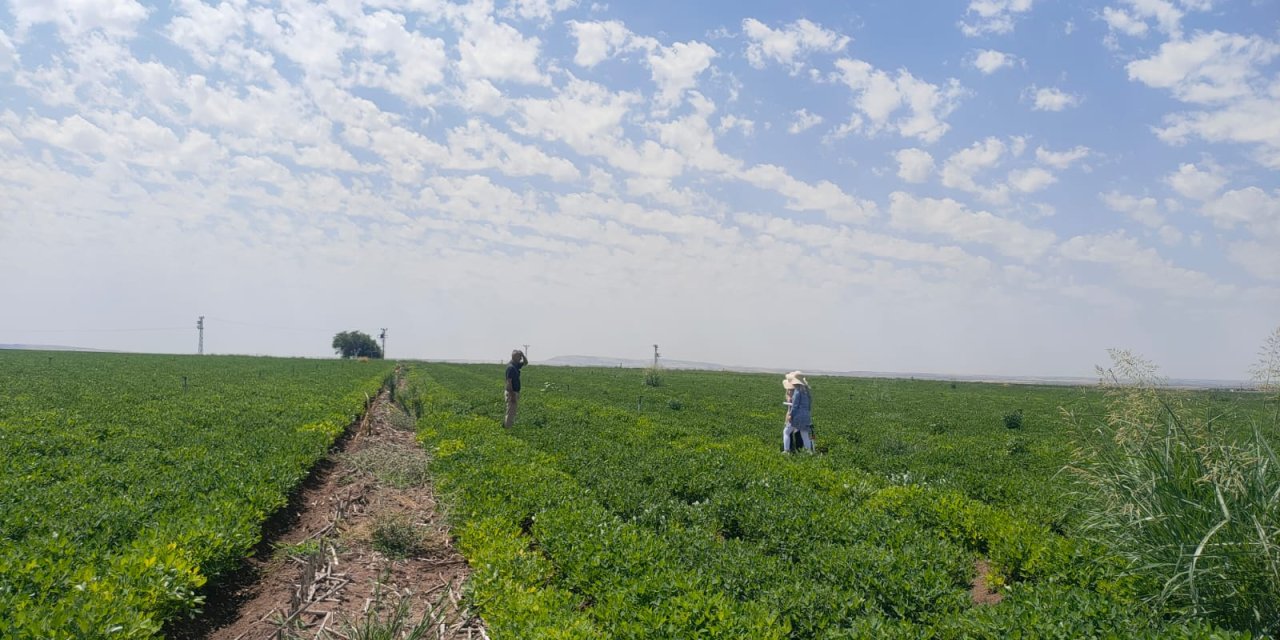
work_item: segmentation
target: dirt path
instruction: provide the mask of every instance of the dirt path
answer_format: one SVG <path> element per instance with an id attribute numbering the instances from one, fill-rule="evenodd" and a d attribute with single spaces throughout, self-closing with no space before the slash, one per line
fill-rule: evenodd
<path id="1" fill-rule="evenodd" d="M 461 604 L 461 587 L 470 569 L 453 547 L 427 475 L 428 456 L 414 439 L 413 420 L 392 404 L 384 390 L 361 423 L 339 443 L 304 486 L 295 507 L 267 524 L 268 538 L 240 576 L 234 576 L 209 598 L 202 617 L 168 630 L 171 638 L 210 640 L 244 640 L 314 638 L 331 640 L 370 637 L 447 639 L 488 637 L 480 620 L 470 615 Z"/>

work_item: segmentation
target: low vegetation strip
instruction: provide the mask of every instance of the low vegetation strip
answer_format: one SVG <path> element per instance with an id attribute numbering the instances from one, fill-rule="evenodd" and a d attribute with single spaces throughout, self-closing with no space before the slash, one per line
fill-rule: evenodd
<path id="1" fill-rule="evenodd" d="M 813 638 L 896 637 L 996 637 L 1016 628 L 1029 637 L 1230 637 L 1234 634 L 1203 622 L 1179 620 L 1149 605 L 1140 583 L 1124 571 L 1119 554 L 1079 534 L 1069 485 L 1057 473 L 1071 444 L 1046 405 L 1064 398 L 1077 413 L 1100 411 L 1099 399 L 1071 390 L 884 381 L 815 380 L 815 404 L 827 417 L 818 430 L 823 455 L 784 457 L 780 449 L 780 389 L 773 377 L 666 371 L 656 389 L 635 370 L 530 369 L 517 426 L 509 432 L 501 429 L 500 369 L 485 366 L 429 365 L 410 371 L 424 408 L 420 434 L 435 456 L 433 471 L 458 502 L 454 515 L 462 549 L 477 569 L 474 602 L 496 638 L 534 637 L 549 629 L 576 629 L 563 637 L 768 637 Z M 983 580 L 1005 596 L 997 606 L 975 604 L 970 592 L 978 563 L 992 568 Z M 1004 477 L 984 482 L 983 471 Z"/>
<path id="2" fill-rule="evenodd" d="M 263 520 L 286 503 L 289 493 L 383 384 L 391 363 L 224 357 L 160 356 L 0 351 L 0 485 L 0 634 L 4 638 L 149 637 L 158 634 L 165 619 L 189 614 L 199 606 L 201 585 L 236 565 L 259 540 Z"/>

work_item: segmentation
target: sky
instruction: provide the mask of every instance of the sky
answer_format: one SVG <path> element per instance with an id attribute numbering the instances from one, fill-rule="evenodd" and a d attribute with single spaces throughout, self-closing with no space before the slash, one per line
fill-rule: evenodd
<path id="1" fill-rule="evenodd" d="M 953 374 L 1088 376 L 1118 347 L 1144 355 L 1172 377 L 1245 379 L 1266 337 L 1280 324 L 1280 4 L 1274 0 L 1019 0 L 831 2 L 509 0 L 384 0 L 274 1 L 0 0 L 0 343 L 50 344 L 130 351 L 195 353 L 197 317 L 205 316 L 205 352 L 328 357 L 335 332 L 386 330 L 389 358 L 500 360 L 525 343 L 532 361 L 568 354 L 645 359 L 659 343 L 663 357 L 761 367 Z"/>

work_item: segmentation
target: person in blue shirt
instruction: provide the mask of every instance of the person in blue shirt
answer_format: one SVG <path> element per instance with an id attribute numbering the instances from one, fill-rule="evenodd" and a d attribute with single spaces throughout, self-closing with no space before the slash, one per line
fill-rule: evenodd
<path id="1" fill-rule="evenodd" d="M 516 420 L 517 408 L 521 386 L 520 374 L 521 370 L 528 362 L 523 352 L 519 350 L 513 350 L 510 361 L 505 371 L 505 389 L 506 411 L 504 419 L 504 428 L 510 428 Z"/>
<path id="2" fill-rule="evenodd" d="M 799 434 L 803 448 L 812 453 L 814 449 L 811 410 L 812 401 L 811 394 L 807 380 L 800 371 L 793 371 L 785 375 L 783 382 L 784 388 L 787 392 L 787 408 L 786 419 L 783 434 L 783 451 L 790 453 L 793 449 L 792 442 L 793 434 Z"/>

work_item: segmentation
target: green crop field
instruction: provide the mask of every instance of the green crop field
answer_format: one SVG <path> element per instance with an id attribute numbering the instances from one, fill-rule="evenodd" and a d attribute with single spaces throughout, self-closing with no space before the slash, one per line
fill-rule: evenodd
<path id="1" fill-rule="evenodd" d="M 237 563 L 259 540 L 264 519 L 286 503 L 288 494 L 364 406 L 368 394 L 375 394 L 391 370 L 391 363 L 227 357 L 166 356 L 0 351 L 0 612 L 0 638 L 146 637 L 158 632 L 164 619 L 188 613 L 198 604 L 197 588 Z"/>
<path id="2" fill-rule="evenodd" d="M 646 386 L 640 370 L 535 367 L 526 370 L 520 418 L 513 430 L 501 429 L 501 367 L 433 364 L 411 367 L 408 395 L 422 402 L 421 439 L 434 454 L 433 471 L 451 501 L 456 536 L 474 569 L 471 597 L 495 638 L 712 638 L 1231 637 L 1233 632 L 1157 609 L 1148 597 L 1160 587 L 1124 571 L 1125 563 L 1107 544 L 1082 535 L 1081 489 L 1063 469 L 1074 448 L 1067 412 L 1083 425 L 1103 419 L 1104 395 L 1094 389 L 844 378 L 811 378 L 819 455 L 781 454 L 782 389 L 777 375 L 664 371 L 659 386 Z M 1176 394 L 1219 429 L 1245 434 L 1274 408 L 1259 394 L 1199 392 Z M 976 605 L 970 590 L 980 563 L 990 569 L 989 581 L 1003 599 L 998 605 Z"/>
<path id="3" fill-rule="evenodd" d="M 1155 597 L 1163 587 L 1134 568 L 1132 557 L 1085 527 L 1098 512 L 1089 488 L 1064 470 L 1079 447 L 1080 427 L 1104 423 L 1112 405 L 1098 389 L 812 376 L 818 455 L 781 453 L 782 390 L 779 375 L 662 371 L 655 387 L 636 369 L 532 367 L 526 371 L 520 418 L 513 430 L 502 430 L 501 366 L 408 363 L 405 384 L 395 399 L 414 414 L 460 548 L 473 568 L 468 600 L 495 638 L 919 638 L 1240 637 L 1275 624 L 1266 569 L 1197 554 L 1198 562 L 1264 580 L 1246 585 L 1264 604 L 1236 617 Z M 190 614 L 262 537 L 262 526 L 392 374 L 392 364 L 380 362 L 0 351 L 0 638 L 154 637 L 168 620 Z M 1258 425 L 1275 442 L 1275 396 L 1217 391 L 1172 393 L 1183 415 L 1197 415 L 1216 432 L 1245 441 Z M 1276 514 L 1257 512 L 1250 525 L 1271 537 Z"/>

